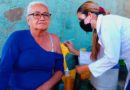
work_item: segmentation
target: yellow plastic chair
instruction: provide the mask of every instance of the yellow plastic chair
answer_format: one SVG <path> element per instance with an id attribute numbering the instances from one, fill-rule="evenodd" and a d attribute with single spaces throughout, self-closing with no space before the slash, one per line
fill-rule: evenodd
<path id="1" fill-rule="evenodd" d="M 62 52 L 64 59 L 64 71 L 68 68 L 66 60 L 67 53 L 68 55 L 70 53 L 67 47 L 62 43 L 60 44 Z M 74 79 L 75 79 L 76 71 L 75 69 L 71 69 L 73 70 L 69 70 L 69 75 Z M 62 78 L 63 82 L 64 80 L 65 74 Z"/>

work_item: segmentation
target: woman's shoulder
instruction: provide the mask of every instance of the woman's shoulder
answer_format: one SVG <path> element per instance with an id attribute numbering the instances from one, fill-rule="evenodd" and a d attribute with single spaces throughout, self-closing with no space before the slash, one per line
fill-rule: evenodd
<path id="1" fill-rule="evenodd" d="M 27 33 L 28 32 L 30 31 L 28 30 L 17 30 L 19 31 L 15 31 L 9 36 L 14 37 L 19 37 Z"/>
<path id="2" fill-rule="evenodd" d="M 14 35 L 21 35 L 22 33 L 22 35 L 27 33 L 28 32 L 30 31 L 28 30 L 17 30 L 19 31 L 15 31 L 11 34 Z"/>
<path id="3" fill-rule="evenodd" d="M 30 31 L 28 30 L 20 30 L 12 32 L 8 38 L 8 40 L 13 41 L 18 41 L 22 39 L 20 38 L 26 38 L 24 37 L 28 35 L 26 34 Z"/>
<path id="4" fill-rule="evenodd" d="M 60 41 L 59 37 L 56 35 L 55 34 L 51 34 L 53 41 L 55 49 L 56 52 L 60 54 L 61 54 Z"/>
<path id="5" fill-rule="evenodd" d="M 59 42 L 60 42 L 60 40 L 58 36 L 54 34 L 50 33 L 51 36 L 54 41 Z"/>

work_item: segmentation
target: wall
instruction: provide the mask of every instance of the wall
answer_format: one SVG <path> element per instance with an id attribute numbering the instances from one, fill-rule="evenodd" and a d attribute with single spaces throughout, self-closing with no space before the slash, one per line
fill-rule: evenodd
<path id="1" fill-rule="evenodd" d="M 76 48 L 78 49 L 80 48 L 87 47 L 89 50 L 91 46 L 91 33 L 84 33 L 79 26 L 77 17 L 76 16 L 76 11 L 79 6 L 84 2 L 87 0 L 42 0 L 40 1 L 44 1 L 49 7 L 52 14 L 50 27 L 49 28 L 49 32 L 51 32 L 57 34 L 60 38 L 61 42 L 66 41 L 64 40 L 74 39 L 72 42 L 74 43 Z M 35 0 L 0 0 L 0 13 L 1 11 L 0 18 L 0 53 L 5 42 L 8 36 L 13 32 L 19 30 L 28 29 L 28 26 L 26 22 L 25 13 L 25 8 L 30 1 L 37 1 Z M 123 16 L 130 17 L 130 10 L 127 8 L 130 8 L 129 4 L 130 2 L 130 0 L 93 0 L 99 3 L 102 6 L 106 8 L 112 12 L 110 13 L 122 15 Z M 1 56 L 1 52 L 0 54 Z"/>

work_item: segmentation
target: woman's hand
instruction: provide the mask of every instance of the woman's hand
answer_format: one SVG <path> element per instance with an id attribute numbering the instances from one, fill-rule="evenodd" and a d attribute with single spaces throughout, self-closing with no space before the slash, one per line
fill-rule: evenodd
<path id="1" fill-rule="evenodd" d="M 67 42 L 64 42 L 65 46 L 70 50 L 68 51 L 75 55 L 79 56 L 79 54 L 80 52 L 74 48 L 73 43 L 69 41 L 65 41 Z"/>
<path id="2" fill-rule="evenodd" d="M 36 90 L 51 90 L 50 84 L 47 82 L 37 88 Z"/>

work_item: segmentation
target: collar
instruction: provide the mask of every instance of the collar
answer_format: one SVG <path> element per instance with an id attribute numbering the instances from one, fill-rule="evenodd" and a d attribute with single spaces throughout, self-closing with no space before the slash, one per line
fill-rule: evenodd
<path id="1" fill-rule="evenodd" d="M 101 29 L 101 23 L 103 16 L 101 13 L 99 16 L 98 14 L 97 23 L 97 27 L 96 25 L 97 33 L 98 35 Z"/>

